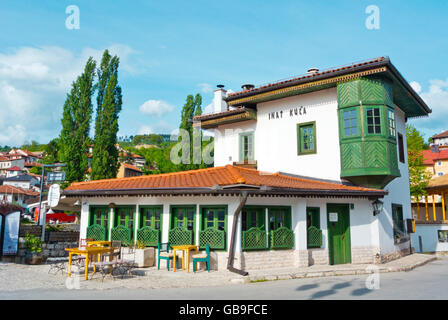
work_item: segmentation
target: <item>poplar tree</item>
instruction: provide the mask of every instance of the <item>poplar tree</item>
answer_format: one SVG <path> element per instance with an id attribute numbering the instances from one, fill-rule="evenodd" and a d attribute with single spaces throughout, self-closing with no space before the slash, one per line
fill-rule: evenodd
<path id="1" fill-rule="evenodd" d="M 83 72 L 72 85 L 72 87 L 66 98 L 63 109 L 62 128 L 59 141 L 60 153 L 60 161 L 66 164 L 66 181 L 70 183 L 77 181 L 83 181 L 88 168 L 88 161 L 87 156 L 89 136 L 90 125 L 93 109 L 91 98 L 94 90 L 94 80 L 96 63 L 91 56 L 87 62 Z"/>
<path id="2" fill-rule="evenodd" d="M 97 100 L 97 109 L 96 114 L 94 143 L 91 166 L 91 180 L 111 178 L 115 178 L 119 167 L 117 144 L 118 123 L 118 119 L 122 106 L 122 93 L 121 88 L 118 84 L 118 74 L 119 58 L 116 56 L 112 56 L 105 49 L 100 66 L 97 71 L 98 80 L 97 87 L 98 91 Z"/>

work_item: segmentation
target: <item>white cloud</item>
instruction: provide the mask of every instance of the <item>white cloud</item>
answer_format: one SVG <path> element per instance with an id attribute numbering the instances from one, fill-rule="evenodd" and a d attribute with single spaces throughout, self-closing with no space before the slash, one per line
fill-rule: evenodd
<path id="1" fill-rule="evenodd" d="M 148 100 L 142 104 L 139 108 L 139 111 L 144 114 L 149 115 L 154 115 L 159 117 L 163 115 L 165 113 L 170 112 L 174 110 L 174 106 L 173 106 L 166 102 L 161 100 Z"/>
<path id="2" fill-rule="evenodd" d="M 412 82 L 410 82 L 410 86 L 418 93 L 420 93 L 422 89 L 421 85 L 418 82 L 414 81 Z"/>
<path id="3" fill-rule="evenodd" d="M 429 117 L 419 119 L 411 120 L 414 125 L 425 133 L 426 137 L 428 137 L 446 130 L 448 130 L 448 123 L 446 119 L 448 119 L 448 78 L 445 80 L 430 80 L 429 90 L 421 92 L 420 95 L 427 105 L 433 110 Z"/>
<path id="4" fill-rule="evenodd" d="M 199 87 L 201 88 L 201 92 L 204 93 L 209 93 L 213 92 L 213 86 L 211 84 L 205 83 L 199 83 L 198 86 Z"/>
<path id="5" fill-rule="evenodd" d="M 213 103 L 208 104 L 205 108 L 204 107 L 203 114 L 209 114 L 214 112 L 213 107 Z"/>
<path id="6" fill-rule="evenodd" d="M 153 129 L 149 126 L 145 125 L 142 125 L 139 129 L 137 134 L 140 135 L 150 134 L 154 133 Z"/>
<path id="7" fill-rule="evenodd" d="M 45 143 L 58 136 L 61 127 L 60 120 L 62 116 L 62 109 L 67 93 L 70 89 L 72 83 L 80 75 L 89 56 L 92 56 L 99 64 L 103 49 L 84 48 L 79 54 L 75 54 L 71 51 L 57 46 L 46 46 L 42 47 L 21 47 L 0 53 L 0 145 L 13 145 L 18 146 L 27 141 L 36 140 L 41 143 Z M 136 51 L 126 45 L 116 44 L 108 48 L 111 53 L 119 55 L 120 59 L 120 69 L 128 73 L 137 72 L 138 69 L 130 58 Z"/>

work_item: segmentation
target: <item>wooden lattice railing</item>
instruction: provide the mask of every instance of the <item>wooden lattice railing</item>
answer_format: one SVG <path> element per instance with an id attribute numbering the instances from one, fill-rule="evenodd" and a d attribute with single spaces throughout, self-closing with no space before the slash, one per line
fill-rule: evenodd
<path id="1" fill-rule="evenodd" d="M 202 230 L 199 234 L 199 245 L 201 249 L 205 248 L 207 243 L 208 243 L 211 249 L 225 249 L 226 247 L 226 238 L 225 231 L 216 229 L 211 227 L 208 228 L 204 230 Z"/>
<path id="2" fill-rule="evenodd" d="M 262 250 L 267 248 L 266 233 L 267 232 L 257 227 L 253 227 L 248 230 L 242 232 L 242 249 L 245 250 Z"/>
<path id="3" fill-rule="evenodd" d="M 169 231 L 169 241 L 171 246 L 180 245 L 190 245 L 194 244 L 193 241 L 193 234 L 192 230 L 187 230 L 186 228 L 178 226 L 174 228 Z"/>
<path id="4" fill-rule="evenodd" d="M 270 232 L 271 234 L 271 248 L 276 249 L 286 249 L 293 248 L 294 246 L 294 234 L 292 230 L 288 228 L 284 227 L 281 227 L 277 229 Z"/>
<path id="5" fill-rule="evenodd" d="M 111 230 L 111 240 L 120 241 L 124 245 L 130 245 L 131 241 L 131 230 L 121 225 L 119 225 Z"/>
<path id="6" fill-rule="evenodd" d="M 322 230 L 319 229 L 314 226 L 310 226 L 307 231 L 307 240 L 308 248 L 320 248 L 322 245 Z"/>
<path id="7" fill-rule="evenodd" d="M 157 247 L 158 244 L 160 239 L 160 230 L 155 229 L 149 226 L 145 226 L 137 230 L 137 241 L 141 243 L 145 246 L 151 246 Z"/>
<path id="8" fill-rule="evenodd" d="M 96 224 L 90 225 L 87 229 L 86 237 L 89 239 L 92 239 L 96 241 L 102 241 L 106 240 L 106 230 L 103 226 Z"/>

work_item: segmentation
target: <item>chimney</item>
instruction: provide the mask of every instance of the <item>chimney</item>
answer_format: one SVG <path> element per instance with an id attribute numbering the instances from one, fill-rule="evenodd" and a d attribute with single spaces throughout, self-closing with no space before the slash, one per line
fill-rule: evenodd
<path id="1" fill-rule="evenodd" d="M 309 70 L 308 68 L 307 74 L 311 74 L 318 73 L 319 71 L 319 69 L 317 68 L 310 68 Z"/>
<path id="2" fill-rule="evenodd" d="M 242 89 L 245 91 L 253 89 L 255 86 L 252 84 L 244 84 L 243 86 L 242 84 Z"/>
<path id="3" fill-rule="evenodd" d="M 227 105 L 225 101 L 223 99 L 227 96 L 227 92 L 224 88 L 224 85 L 219 84 L 221 85 L 217 85 L 217 89 L 214 92 L 213 107 L 214 113 L 217 113 L 227 111 Z"/>

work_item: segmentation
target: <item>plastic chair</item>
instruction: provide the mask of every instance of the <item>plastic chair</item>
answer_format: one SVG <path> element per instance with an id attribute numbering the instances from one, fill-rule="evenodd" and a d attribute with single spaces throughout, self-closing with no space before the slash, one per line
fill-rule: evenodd
<path id="1" fill-rule="evenodd" d="M 196 272 L 196 263 L 199 262 L 206 262 L 207 266 L 208 272 L 210 272 L 210 248 L 209 244 L 206 244 L 205 251 L 205 253 L 195 254 L 192 256 L 193 260 L 193 272 Z"/>
<path id="2" fill-rule="evenodd" d="M 174 256 L 175 255 L 171 252 L 169 252 L 170 250 L 170 246 L 169 242 L 165 243 L 158 243 L 158 269 L 160 269 L 160 260 L 167 260 L 167 269 L 169 272 L 169 266 L 170 260 L 172 260 Z M 177 267 L 179 267 L 179 264 L 178 264 L 181 259 L 180 257 L 176 257 L 177 263 Z"/>

